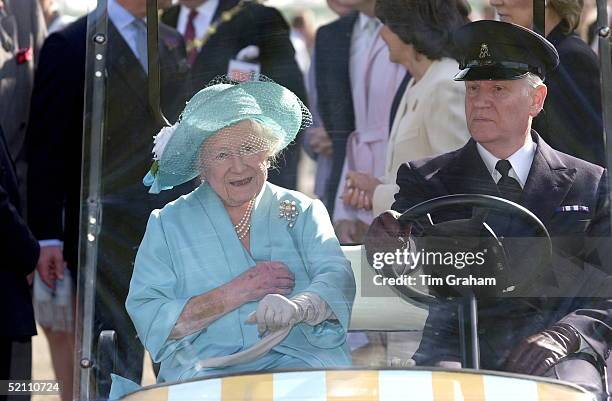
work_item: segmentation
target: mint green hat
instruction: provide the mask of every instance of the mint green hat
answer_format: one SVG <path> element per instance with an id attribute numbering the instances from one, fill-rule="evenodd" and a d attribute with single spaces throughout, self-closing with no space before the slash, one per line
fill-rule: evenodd
<path id="1" fill-rule="evenodd" d="M 293 141 L 300 130 L 309 126 L 313 122 L 309 111 L 295 94 L 286 88 L 273 82 L 263 81 L 232 82 L 225 79 L 225 82 L 211 85 L 201 90 L 190 99 L 176 124 L 170 127 L 164 127 L 154 139 L 154 161 L 151 169 L 143 179 L 144 184 L 151 187 L 149 193 L 157 193 L 189 181 L 199 175 L 198 156 L 203 142 L 224 128 L 244 120 L 255 120 L 267 126 L 279 139 L 279 150 L 284 148 Z"/>

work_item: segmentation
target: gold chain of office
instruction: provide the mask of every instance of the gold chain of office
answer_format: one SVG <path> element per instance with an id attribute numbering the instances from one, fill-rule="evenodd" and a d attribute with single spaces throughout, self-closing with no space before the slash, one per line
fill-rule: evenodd
<path id="1" fill-rule="evenodd" d="M 218 30 L 219 26 L 224 23 L 231 21 L 234 17 L 236 15 L 246 7 L 246 3 L 259 3 L 263 0 L 252 0 L 248 1 L 244 0 L 241 0 L 238 4 L 230 9 L 223 12 L 219 18 L 211 23 L 204 36 L 200 39 L 197 38 L 187 42 L 186 45 L 186 50 L 188 54 L 195 48 L 198 52 L 207 42 Z"/>

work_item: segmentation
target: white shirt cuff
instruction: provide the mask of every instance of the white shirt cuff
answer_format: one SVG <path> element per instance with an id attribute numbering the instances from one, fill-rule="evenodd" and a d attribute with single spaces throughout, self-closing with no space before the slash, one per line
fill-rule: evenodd
<path id="1" fill-rule="evenodd" d="M 39 245 L 40 247 L 55 246 L 62 246 L 63 244 L 63 242 L 57 239 L 49 239 L 45 240 L 41 240 L 39 241 Z"/>

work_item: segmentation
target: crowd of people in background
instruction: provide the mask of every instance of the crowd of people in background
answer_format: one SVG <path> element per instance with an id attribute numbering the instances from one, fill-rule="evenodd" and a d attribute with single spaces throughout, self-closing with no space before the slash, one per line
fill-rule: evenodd
<path id="1" fill-rule="evenodd" d="M 405 5 L 403 13 L 391 13 L 377 0 L 327 0 L 333 21 L 318 27 L 312 10 L 297 11 L 288 24 L 280 11 L 260 1 L 228 0 L 181 0 L 160 10 L 159 43 L 161 78 L 161 109 L 170 122 L 176 120 L 187 99 L 221 75 L 261 74 L 293 91 L 310 109 L 314 120 L 282 154 L 270 174 L 270 182 L 289 189 L 298 189 L 300 155 L 308 155 L 316 166 L 310 191 L 326 205 L 341 243 L 361 243 L 373 219 L 392 206 L 397 191 L 396 176 L 400 164 L 460 148 L 469 138 L 464 111 L 465 85 L 451 80 L 459 65 L 451 39 L 451 32 L 474 19 L 496 19 L 533 28 L 532 0 L 492 0 L 481 10 L 472 10 L 465 0 L 430 0 L 428 12 Z M 36 334 L 34 314 L 49 342 L 54 369 L 62 384 L 62 401 L 71 400 L 74 365 L 75 299 L 79 262 L 80 217 L 82 212 L 83 122 L 92 77 L 87 77 L 87 15 L 77 19 L 61 14 L 53 0 L 0 0 L 0 247 L 8 260 L 0 270 L 0 305 L 6 323 L 0 331 L 0 379 L 28 379 L 31 373 L 31 336 Z M 146 0 L 107 0 L 108 34 L 101 196 L 103 215 L 100 231 L 94 339 L 101 330 L 115 329 L 118 334 L 118 374 L 140 383 L 144 350 L 124 307 L 137 249 L 151 211 L 192 190 L 198 184 L 189 182 L 161 195 L 149 195 L 140 180 L 151 164 L 147 154 L 151 138 L 163 125 L 147 104 Z M 557 48 L 561 65 L 546 77 L 549 95 L 533 127 L 551 147 L 606 168 L 594 0 L 547 0 L 544 35 Z M 374 334 L 349 336 L 351 351 L 382 340 Z"/>

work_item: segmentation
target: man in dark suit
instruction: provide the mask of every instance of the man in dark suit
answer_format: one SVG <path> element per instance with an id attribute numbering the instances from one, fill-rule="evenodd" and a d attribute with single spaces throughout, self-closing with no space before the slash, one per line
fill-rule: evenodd
<path id="1" fill-rule="evenodd" d="M 15 163 L 20 189 L 20 197 L 25 208 L 25 190 L 27 166 L 25 152 L 25 137 L 35 68 L 44 39 L 47 33 L 44 17 L 37 0 L 0 0 L 0 64 L 2 68 L 2 79 L 0 79 L 0 122 L 4 129 L 9 151 Z"/>
<path id="2" fill-rule="evenodd" d="M 558 55 L 553 46 L 543 38 L 524 28 L 498 21 L 481 21 L 464 26 L 456 35 L 456 43 L 460 52 L 462 70 L 454 79 L 466 81 L 466 117 L 472 138 L 462 149 L 428 159 L 409 162 L 399 168 L 397 182 L 400 188 L 392 210 L 403 212 L 424 201 L 451 194 L 483 194 L 503 197 L 518 203 L 533 212 L 544 224 L 553 238 L 554 253 L 552 273 L 558 284 L 537 281 L 528 298 L 507 297 L 484 303 L 478 312 L 482 368 L 554 377 L 575 382 L 595 391 L 602 391 L 601 374 L 612 340 L 611 302 L 609 293 L 596 292 L 606 288 L 602 281 L 610 277 L 609 266 L 601 264 L 596 269 L 584 262 L 593 262 L 592 248 L 585 256 L 585 249 L 596 241 L 609 242 L 610 229 L 606 171 L 600 167 L 557 151 L 548 146 L 531 127 L 532 120 L 542 109 L 548 91 L 542 82 L 545 73 L 558 65 Z M 419 364 L 459 363 L 458 325 L 455 303 L 441 303 L 431 306 L 421 344 L 414 357 Z M 386 212 L 377 218 L 369 231 L 366 246 L 369 251 L 392 247 L 399 238 L 409 235 L 410 228 L 399 225 L 397 212 Z M 514 222 L 503 213 L 494 220 L 493 230 L 505 237 L 520 236 L 524 229 L 513 226 Z M 432 214 L 436 223 L 463 218 L 468 211 L 456 208 L 445 214 Z M 543 268 L 532 261 L 515 267 L 532 276 L 534 267 Z M 586 296 L 605 295 L 598 301 L 575 297 L 579 285 Z M 522 256 L 509 254 L 514 262 Z M 600 288 L 591 287 L 595 277 Z"/>
<path id="3" fill-rule="evenodd" d="M 332 143 L 332 163 L 325 193 L 325 197 L 330 215 L 333 215 L 333 210 L 346 152 L 346 145 L 349 134 L 355 130 L 355 120 L 349 71 L 349 64 L 352 32 L 359 15 L 358 11 L 351 13 L 319 28 L 315 40 L 315 59 L 313 63 L 315 67 L 317 98 L 317 109 L 325 129 Z"/>
<path id="4" fill-rule="evenodd" d="M 19 208 L 25 218 L 26 186 L 26 174 L 27 168 L 25 152 L 25 139 L 35 66 L 38 60 L 40 49 L 46 35 L 45 21 L 37 0 L 0 0 L 0 123 L 4 130 L 8 150 L 15 164 L 15 170 L 19 187 L 19 197 L 22 203 Z M 31 342 L 25 343 L 15 342 L 12 362 L 15 375 L 28 375 L 31 370 Z"/>
<path id="5" fill-rule="evenodd" d="M 325 74 L 320 78 L 326 80 L 325 72 L 336 71 L 336 77 L 341 81 L 329 80 L 334 85 L 326 96 L 337 96 L 337 83 L 348 97 L 339 96 L 336 100 L 342 101 L 336 105 L 346 112 L 339 112 L 333 121 L 339 121 L 345 128 L 341 137 L 345 138 L 342 148 L 342 158 L 344 158 L 347 137 L 353 129 L 354 123 L 349 77 L 337 72 L 342 70 L 348 74 L 348 62 L 350 42 L 350 30 L 356 19 L 357 13 L 353 12 L 352 7 L 344 7 L 336 1 L 327 0 L 328 7 L 340 17 L 336 20 L 317 29 L 311 62 L 307 77 L 309 104 L 313 117 L 313 125 L 306 130 L 303 140 L 304 149 L 309 156 L 316 161 L 316 172 L 314 186 L 314 193 L 324 204 L 331 214 L 333 211 L 335 198 L 329 198 L 328 182 L 331 176 L 335 174 L 332 169 L 334 162 L 333 142 L 331 136 L 324 127 L 318 108 L 322 103 L 326 113 L 329 114 L 329 103 L 327 98 L 319 100 L 318 95 L 319 85 L 317 81 L 317 74 Z M 329 55 L 329 50 L 336 47 L 337 43 L 329 43 L 329 40 L 339 41 L 345 44 L 341 48 L 341 53 L 333 58 L 317 57 L 317 48 Z M 332 33 L 341 21 L 346 21 L 342 29 L 347 35 L 341 34 L 339 37 Z M 338 172 L 336 182 L 337 186 L 341 172 Z M 323 67 L 316 66 L 319 63 L 325 63 Z M 335 191 L 331 195 L 335 196 Z"/>
<path id="6" fill-rule="evenodd" d="M 185 0 L 179 4 L 168 9 L 162 16 L 162 21 L 182 33 L 185 38 L 189 52 L 197 54 L 192 55 L 191 84 L 194 93 L 206 86 L 212 79 L 227 74 L 231 61 L 237 59 L 240 52 L 249 47 L 241 61 L 258 67 L 261 73 L 291 90 L 306 104 L 306 93 L 301 72 L 295 60 L 295 53 L 289 37 L 289 26 L 276 8 L 263 6 L 256 1 L 232 0 Z M 298 143 L 300 139 L 296 139 L 296 144 L 287 147 L 277 162 L 277 168 L 271 171 L 269 179 L 273 183 L 289 189 L 295 189 L 297 181 L 297 166 L 300 156 Z M 193 11 L 202 14 L 210 12 L 209 18 L 202 22 L 205 26 L 199 27 L 201 15 L 196 16 L 191 22 L 194 34 L 187 36 L 190 19 L 186 16 Z M 186 21 L 181 20 L 181 14 L 185 14 Z"/>
<path id="7" fill-rule="evenodd" d="M 118 336 L 118 360 L 117 373 L 140 383 L 143 349 L 124 307 L 136 251 L 143 234 L 149 213 L 193 187 L 186 186 L 161 197 L 149 194 L 141 181 L 151 163 L 152 138 L 161 128 L 147 105 L 146 28 L 142 20 L 146 10 L 146 0 L 108 0 L 108 43 L 106 55 L 106 95 L 101 179 L 102 207 L 97 269 L 95 326 L 94 340 L 101 330 L 114 329 Z M 88 40 L 87 17 L 83 17 L 63 30 L 50 36 L 43 46 L 32 99 L 32 116 L 28 132 L 29 162 L 29 222 L 38 239 L 44 241 L 38 270 L 51 272 L 42 278 L 51 286 L 55 277 L 60 274 L 64 259 L 75 278 L 78 264 L 79 220 L 81 192 L 82 149 L 86 52 Z M 182 38 L 172 28 L 159 24 L 159 51 L 161 66 L 161 106 L 169 121 L 176 121 L 188 95 L 188 70 Z"/>
<path id="8" fill-rule="evenodd" d="M 39 248 L 38 243 L 28 228 L 21 214 L 18 184 L 13 162 L 10 156 L 1 126 L 0 129 L 0 252 L 3 256 L 0 271 L 0 311 L 3 321 L 3 327 L 0 333 L 0 379 L 30 379 L 30 375 L 18 376 L 11 374 L 11 364 L 14 344 L 18 342 L 31 342 L 31 336 L 36 335 L 36 330 L 30 292 L 26 276 L 32 272 L 36 266 L 39 254 Z M 0 400 L 6 399 L 6 395 L 0 395 Z"/>

